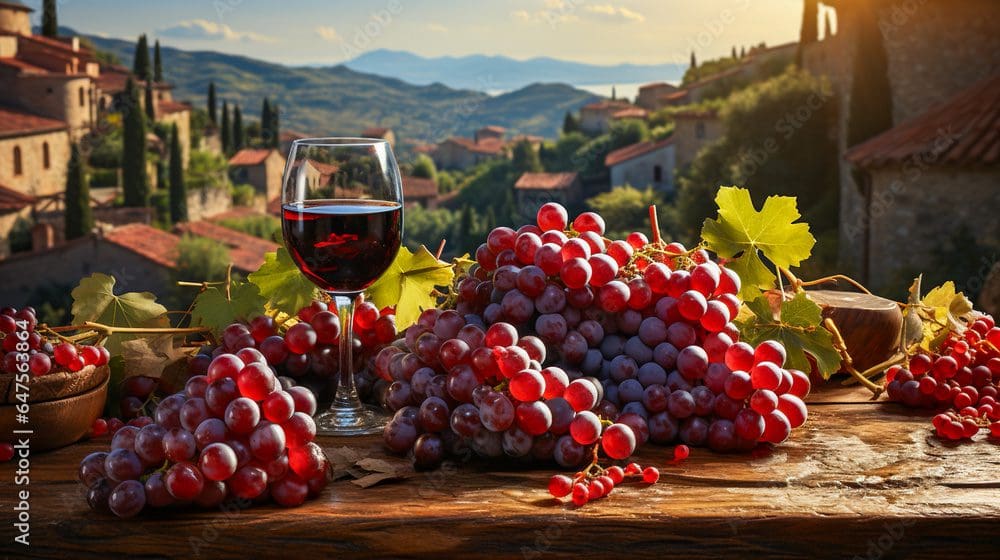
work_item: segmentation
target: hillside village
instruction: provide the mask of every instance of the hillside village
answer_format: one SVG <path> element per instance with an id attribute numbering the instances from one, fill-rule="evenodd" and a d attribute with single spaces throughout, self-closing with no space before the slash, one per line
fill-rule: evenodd
<path id="1" fill-rule="evenodd" d="M 131 69 L 73 37 L 33 33 L 29 7 L 0 0 L 0 299 L 18 305 L 50 301 L 53 313 L 61 312 L 59 293 L 93 270 L 111 270 L 130 289 L 168 293 L 177 280 L 212 280 L 231 265 L 238 274 L 254 270 L 276 246 L 281 177 L 291 141 L 309 136 L 334 134 L 381 138 L 400 147 L 408 245 L 434 245 L 446 238 L 451 255 L 471 251 L 489 227 L 515 223 L 545 202 L 556 200 L 575 210 L 591 207 L 618 222 L 642 229 L 648 204 L 660 205 L 663 227 L 680 240 L 690 241 L 713 206 L 714 190 L 721 184 L 743 184 L 759 194 L 799 195 L 802 213 L 829 251 L 816 257 L 816 272 L 838 266 L 872 286 L 896 293 L 914 273 L 942 268 L 966 278 L 959 287 L 979 294 L 982 308 L 1000 312 L 1000 223 L 996 219 L 996 185 L 1000 184 L 1000 40 L 981 14 L 999 11 L 989 0 L 928 1 L 902 19 L 890 1 L 878 9 L 849 0 L 828 0 L 822 3 L 806 0 L 800 41 L 776 46 L 733 47 L 731 56 L 698 62 L 696 52 L 681 83 L 656 82 L 642 86 L 635 99 L 604 98 L 566 113 L 557 138 L 524 134 L 485 122 L 469 137 L 402 139 L 381 122 L 357 131 L 283 130 L 279 122 L 282 109 L 265 98 L 257 120 L 210 84 L 204 106 L 173 99 L 156 42 L 151 61 L 145 36 L 140 37 Z M 318 180 L 331 171 L 312 161 L 309 172 Z M 976 229 L 973 243 L 961 225 Z"/>

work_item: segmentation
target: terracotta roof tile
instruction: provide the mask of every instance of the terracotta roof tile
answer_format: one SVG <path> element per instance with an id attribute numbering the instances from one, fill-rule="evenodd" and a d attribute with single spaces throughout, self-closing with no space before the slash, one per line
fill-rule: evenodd
<path id="1" fill-rule="evenodd" d="M 611 118 L 618 119 L 637 118 L 644 119 L 648 116 L 648 112 L 644 109 L 637 107 L 631 107 L 614 112 Z"/>
<path id="2" fill-rule="evenodd" d="M 934 165 L 1000 165 L 1000 73 L 959 92 L 947 100 L 929 109 L 924 113 L 849 149 L 844 156 L 848 161 L 862 167 L 876 167 L 889 164 L 897 164 L 913 158 Z"/>
<path id="3" fill-rule="evenodd" d="M 173 101 L 162 101 L 157 104 L 158 111 L 164 114 L 169 114 L 192 110 L 192 107 L 189 103 Z"/>
<path id="4" fill-rule="evenodd" d="M 278 247 L 276 243 L 256 237 L 206 221 L 178 223 L 175 228 L 178 232 L 212 239 L 221 243 L 230 249 L 230 255 L 233 266 L 237 269 L 248 272 L 257 270 L 264 261 L 265 253 L 276 251 Z"/>
<path id="5" fill-rule="evenodd" d="M 16 190 L 0 185 L 0 212 L 4 212 L 19 211 L 32 204 L 37 200 L 34 197 Z"/>
<path id="6" fill-rule="evenodd" d="M 602 100 L 596 102 L 590 103 L 583 106 L 580 110 L 597 111 L 608 111 L 625 109 L 633 106 L 626 101 L 616 100 Z"/>
<path id="7" fill-rule="evenodd" d="M 146 258 L 155 263 L 168 268 L 176 268 L 177 246 L 180 241 L 180 237 L 145 224 L 135 223 L 121 226 L 107 232 L 104 236 L 105 240 Z"/>
<path id="8" fill-rule="evenodd" d="M 666 147 L 673 143 L 673 137 L 657 141 L 651 140 L 634 144 L 612 151 L 606 156 L 605 165 L 610 167 L 632 159 Z"/>
<path id="9" fill-rule="evenodd" d="M 0 138 L 20 136 L 67 129 L 68 125 L 62 121 L 39 116 L 10 107 L 0 106 Z"/>
<path id="10" fill-rule="evenodd" d="M 404 175 L 402 178 L 402 183 L 404 200 L 411 198 L 437 197 L 438 193 L 438 188 L 436 182 L 431 179 Z"/>
<path id="11" fill-rule="evenodd" d="M 238 206 L 230 209 L 230 210 L 209 216 L 205 219 L 209 221 L 216 222 L 229 219 L 237 219 L 260 216 L 263 215 L 258 211 L 250 207 Z"/>
<path id="12" fill-rule="evenodd" d="M 0 57 L 0 65 L 11 67 L 25 73 L 36 74 L 46 74 L 50 72 L 48 69 L 41 67 L 13 57 Z"/>
<path id="13" fill-rule="evenodd" d="M 231 157 L 228 162 L 230 166 L 252 166 L 259 165 L 264 162 L 269 155 L 275 150 L 271 149 L 260 149 L 246 148 L 240 150 Z"/>
<path id="14" fill-rule="evenodd" d="M 568 188 L 576 181 L 578 174 L 574 172 L 552 173 L 535 173 L 529 172 L 521 175 L 515 184 L 515 189 L 522 190 L 559 190 Z"/>

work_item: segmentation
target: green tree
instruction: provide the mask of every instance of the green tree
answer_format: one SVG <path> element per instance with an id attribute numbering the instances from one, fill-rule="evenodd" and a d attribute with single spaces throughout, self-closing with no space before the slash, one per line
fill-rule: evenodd
<path id="1" fill-rule="evenodd" d="M 649 205 L 660 205 L 663 201 L 662 197 L 651 188 L 641 190 L 628 185 L 616 186 L 610 191 L 603 192 L 587 200 L 588 207 L 599 213 L 608 224 L 612 224 L 616 231 L 607 233 L 608 237 L 617 238 L 624 238 L 631 231 L 649 231 L 648 211 Z"/>
<path id="2" fill-rule="evenodd" d="M 44 0 L 43 3 L 41 34 L 46 37 L 54 38 L 58 36 L 57 0 Z"/>
<path id="3" fill-rule="evenodd" d="M 512 150 L 512 161 L 513 167 L 516 173 L 533 172 L 540 172 L 544 170 L 541 163 L 538 153 L 529 141 L 523 140 L 516 143 Z"/>
<path id="4" fill-rule="evenodd" d="M 246 139 L 244 126 L 243 125 L 241 111 L 238 104 L 234 106 L 233 113 L 232 136 L 233 151 L 237 151 L 245 147 Z"/>
<path id="5" fill-rule="evenodd" d="M 217 112 L 217 107 L 216 94 L 214 82 L 210 82 L 209 84 L 207 96 L 207 109 L 209 118 L 212 124 L 218 125 Z"/>
<path id="6" fill-rule="evenodd" d="M 650 136 L 648 126 L 643 120 L 637 119 L 625 119 L 613 123 L 609 132 L 612 150 L 648 140 Z"/>
<path id="7" fill-rule="evenodd" d="M 740 58 L 744 58 L 746 55 L 746 51 L 745 46 L 741 46 L 740 51 Z"/>
<path id="8" fill-rule="evenodd" d="M 461 216 L 458 222 L 458 228 L 453 235 L 459 249 L 459 253 L 470 253 L 475 250 L 474 244 L 476 240 L 475 233 L 475 221 L 474 212 L 470 204 L 463 204 L 461 211 Z"/>
<path id="9" fill-rule="evenodd" d="M 187 191 L 185 186 L 182 153 L 176 122 L 172 127 L 169 160 L 169 183 L 170 219 L 172 223 L 187 221 L 188 217 L 187 208 Z"/>
<path id="10" fill-rule="evenodd" d="M 736 59 L 738 59 L 738 56 L 737 51 L 735 46 L 732 46 L 731 54 L 731 58 Z"/>
<path id="11" fill-rule="evenodd" d="M 140 80 L 146 80 L 150 79 L 150 66 L 148 42 L 145 33 L 139 36 L 135 49 L 133 64 L 133 74 Z"/>
<path id="12" fill-rule="evenodd" d="M 875 10 L 870 3 L 861 3 L 856 7 L 859 11 L 858 26 L 854 52 L 859 54 L 853 57 L 852 77 L 850 91 L 847 128 L 847 145 L 852 146 L 864 141 L 892 127 L 892 96 L 888 73 L 887 58 Z"/>
<path id="13" fill-rule="evenodd" d="M 271 133 L 268 146 L 272 148 L 279 148 L 280 144 L 280 109 L 276 102 L 271 106 L 270 117 L 270 124 L 269 128 Z"/>
<path id="14" fill-rule="evenodd" d="M 91 209 L 89 184 L 86 179 L 83 159 L 80 152 L 78 145 L 74 143 L 71 148 L 71 155 L 68 165 L 65 192 L 65 236 L 67 240 L 79 238 L 87 234 L 93 229 L 94 223 Z"/>
<path id="15" fill-rule="evenodd" d="M 803 13 L 800 31 L 800 37 L 796 57 L 796 62 L 801 68 L 803 57 L 803 50 L 808 45 L 818 40 L 818 0 L 804 0 Z"/>
<path id="16" fill-rule="evenodd" d="M 153 80 L 158 83 L 163 81 L 163 77 L 161 53 L 159 41 L 157 39 L 154 44 L 154 61 Z"/>
<path id="17" fill-rule="evenodd" d="M 562 129 L 563 134 L 568 134 L 580 131 L 580 123 L 569 110 L 565 114 Z"/>
<path id="18" fill-rule="evenodd" d="M 549 171 L 556 172 L 576 171 L 573 158 L 575 153 L 588 142 L 588 138 L 581 132 L 571 132 L 565 133 L 555 142 L 554 146 L 547 148 L 544 153 L 539 154 L 544 168 Z"/>
<path id="19" fill-rule="evenodd" d="M 271 146 L 271 137 L 272 133 L 270 128 L 272 123 L 271 108 L 270 103 L 267 97 L 263 98 L 260 122 L 262 146 L 269 147 Z"/>
<path id="20" fill-rule="evenodd" d="M 231 154 L 233 145 L 232 138 L 232 129 L 230 125 L 229 112 L 228 106 L 226 101 L 223 101 L 222 105 L 221 130 L 221 142 L 223 154 Z"/>
<path id="21" fill-rule="evenodd" d="M 124 115 L 122 151 L 123 183 L 124 205 L 128 207 L 147 207 L 149 196 L 149 185 L 146 164 L 146 123 L 139 101 L 139 92 L 131 77 L 126 82 L 126 98 L 123 110 Z"/>
<path id="22" fill-rule="evenodd" d="M 414 160 L 412 166 L 411 175 L 415 177 L 428 178 L 426 179 L 437 180 L 437 170 L 435 164 L 431 158 L 425 154 L 419 154 Z"/>
<path id="23" fill-rule="evenodd" d="M 229 250 L 222 243 L 208 238 L 184 235 L 178 244 L 175 275 L 177 279 L 181 280 L 218 281 L 224 280 L 228 266 L 231 261 Z"/>
<path id="24" fill-rule="evenodd" d="M 152 81 L 148 80 L 145 83 L 144 102 L 145 114 L 151 123 L 155 122 L 156 118 L 153 91 L 153 85 Z"/>
<path id="25" fill-rule="evenodd" d="M 694 50 L 692 50 L 690 56 L 689 70 L 693 70 L 697 68 L 698 66 L 696 56 Z"/>

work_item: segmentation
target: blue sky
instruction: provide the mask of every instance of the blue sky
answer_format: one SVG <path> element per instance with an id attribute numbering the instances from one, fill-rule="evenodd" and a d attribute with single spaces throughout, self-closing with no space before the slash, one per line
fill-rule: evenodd
<path id="1" fill-rule="evenodd" d="M 385 48 L 410 51 L 427 56 L 478 54 L 499 54 L 521 59 L 542 56 L 600 64 L 686 62 L 692 48 L 703 59 L 728 54 L 733 45 L 778 44 L 798 38 L 802 0 L 432 0 L 169 0 L 59 0 L 59 22 L 83 32 L 132 39 L 143 31 L 168 46 L 235 53 L 287 64 L 334 64 L 370 49 Z M 42 0 L 22 0 L 26 4 L 39 10 Z"/>

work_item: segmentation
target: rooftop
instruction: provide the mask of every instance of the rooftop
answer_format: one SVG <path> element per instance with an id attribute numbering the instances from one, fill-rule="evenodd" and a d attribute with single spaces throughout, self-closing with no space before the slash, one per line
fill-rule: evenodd
<path id="1" fill-rule="evenodd" d="M 164 114 L 169 114 L 192 110 L 191 104 L 185 102 L 169 101 L 160 101 L 157 106 L 159 111 Z"/>
<path id="2" fill-rule="evenodd" d="M 367 138 L 384 138 L 389 131 L 390 133 L 390 129 L 385 127 L 371 127 L 367 128 L 361 132 L 361 136 Z"/>
<path id="3" fill-rule="evenodd" d="M 36 199 L 29 195 L 13 189 L 0 185 L 0 213 L 5 213 L 15 211 L 19 211 L 34 203 Z"/>
<path id="4" fill-rule="evenodd" d="M 262 164 L 274 150 L 265 148 L 261 149 L 249 148 L 244 148 L 235 153 L 228 161 L 230 166 L 253 166 Z"/>
<path id="5" fill-rule="evenodd" d="M 861 167 L 877 167 L 917 159 L 930 165 L 997 165 L 1000 161 L 1000 73 L 961 91 L 942 103 L 932 107 L 925 112 L 849 149 L 845 155 L 846 160 Z"/>
<path id="6" fill-rule="evenodd" d="M 14 137 L 61 130 L 65 130 L 69 127 L 65 122 L 35 115 L 12 107 L 0 106 L 0 138 Z"/>
<path id="7" fill-rule="evenodd" d="M 632 107 L 632 104 L 626 101 L 618 100 L 603 100 L 591 103 L 582 106 L 581 110 L 600 111 L 607 111 L 617 109 L 624 109 Z"/>
<path id="8" fill-rule="evenodd" d="M 176 268 L 177 248 L 180 238 L 175 235 L 142 223 L 134 223 L 117 227 L 104 234 L 105 240 L 146 258 L 155 263 L 168 268 Z"/>
<path id="9" fill-rule="evenodd" d="M 612 151 L 606 156 L 605 165 L 610 167 L 649 153 L 665 148 L 673 143 L 673 138 L 671 137 L 658 141 L 652 140 L 634 144 Z"/>
<path id="10" fill-rule="evenodd" d="M 438 188 L 436 182 L 432 179 L 404 175 L 402 178 L 402 183 L 404 200 L 411 198 L 437 197 L 438 193 Z"/>
<path id="11" fill-rule="evenodd" d="M 234 268 L 244 271 L 255 271 L 263 264 L 265 253 L 276 251 L 278 247 L 276 243 L 234 230 L 206 221 L 196 221 L 179 223 L 174 227 L 177 232 L 212 239 L 221 243 L 230 249 L 230 257 Z"/>
<path id="12" fill-rule="evenodd" d="M 635 118 L 644 119 L 648 116 L 648 112 L 644 109 L 639 107 L 631 107 L 614 112 L 611 118 L 618 119 Z"/>
<path id="13" fill-rule="evenodd" d="M 521 175 L 513 187 L 518 190 L 560 190 L 568 188 L 576 181 L 578 174 L 574 172 L 552 173 L 538 173 L 528 172 Z"/>
<path id="14" fill-rule="evenodd" d="M 443 143 L 452 143 L 457 144 L 470 151 L 478 153 L 489 154 L 496 154 L 502 151 L 504 143 L 501 139 L 495 138 L 487 138 L 483 139 L 478 143 L 471 139 L 463 137 L 454 136 L 445 140 Z"/>

